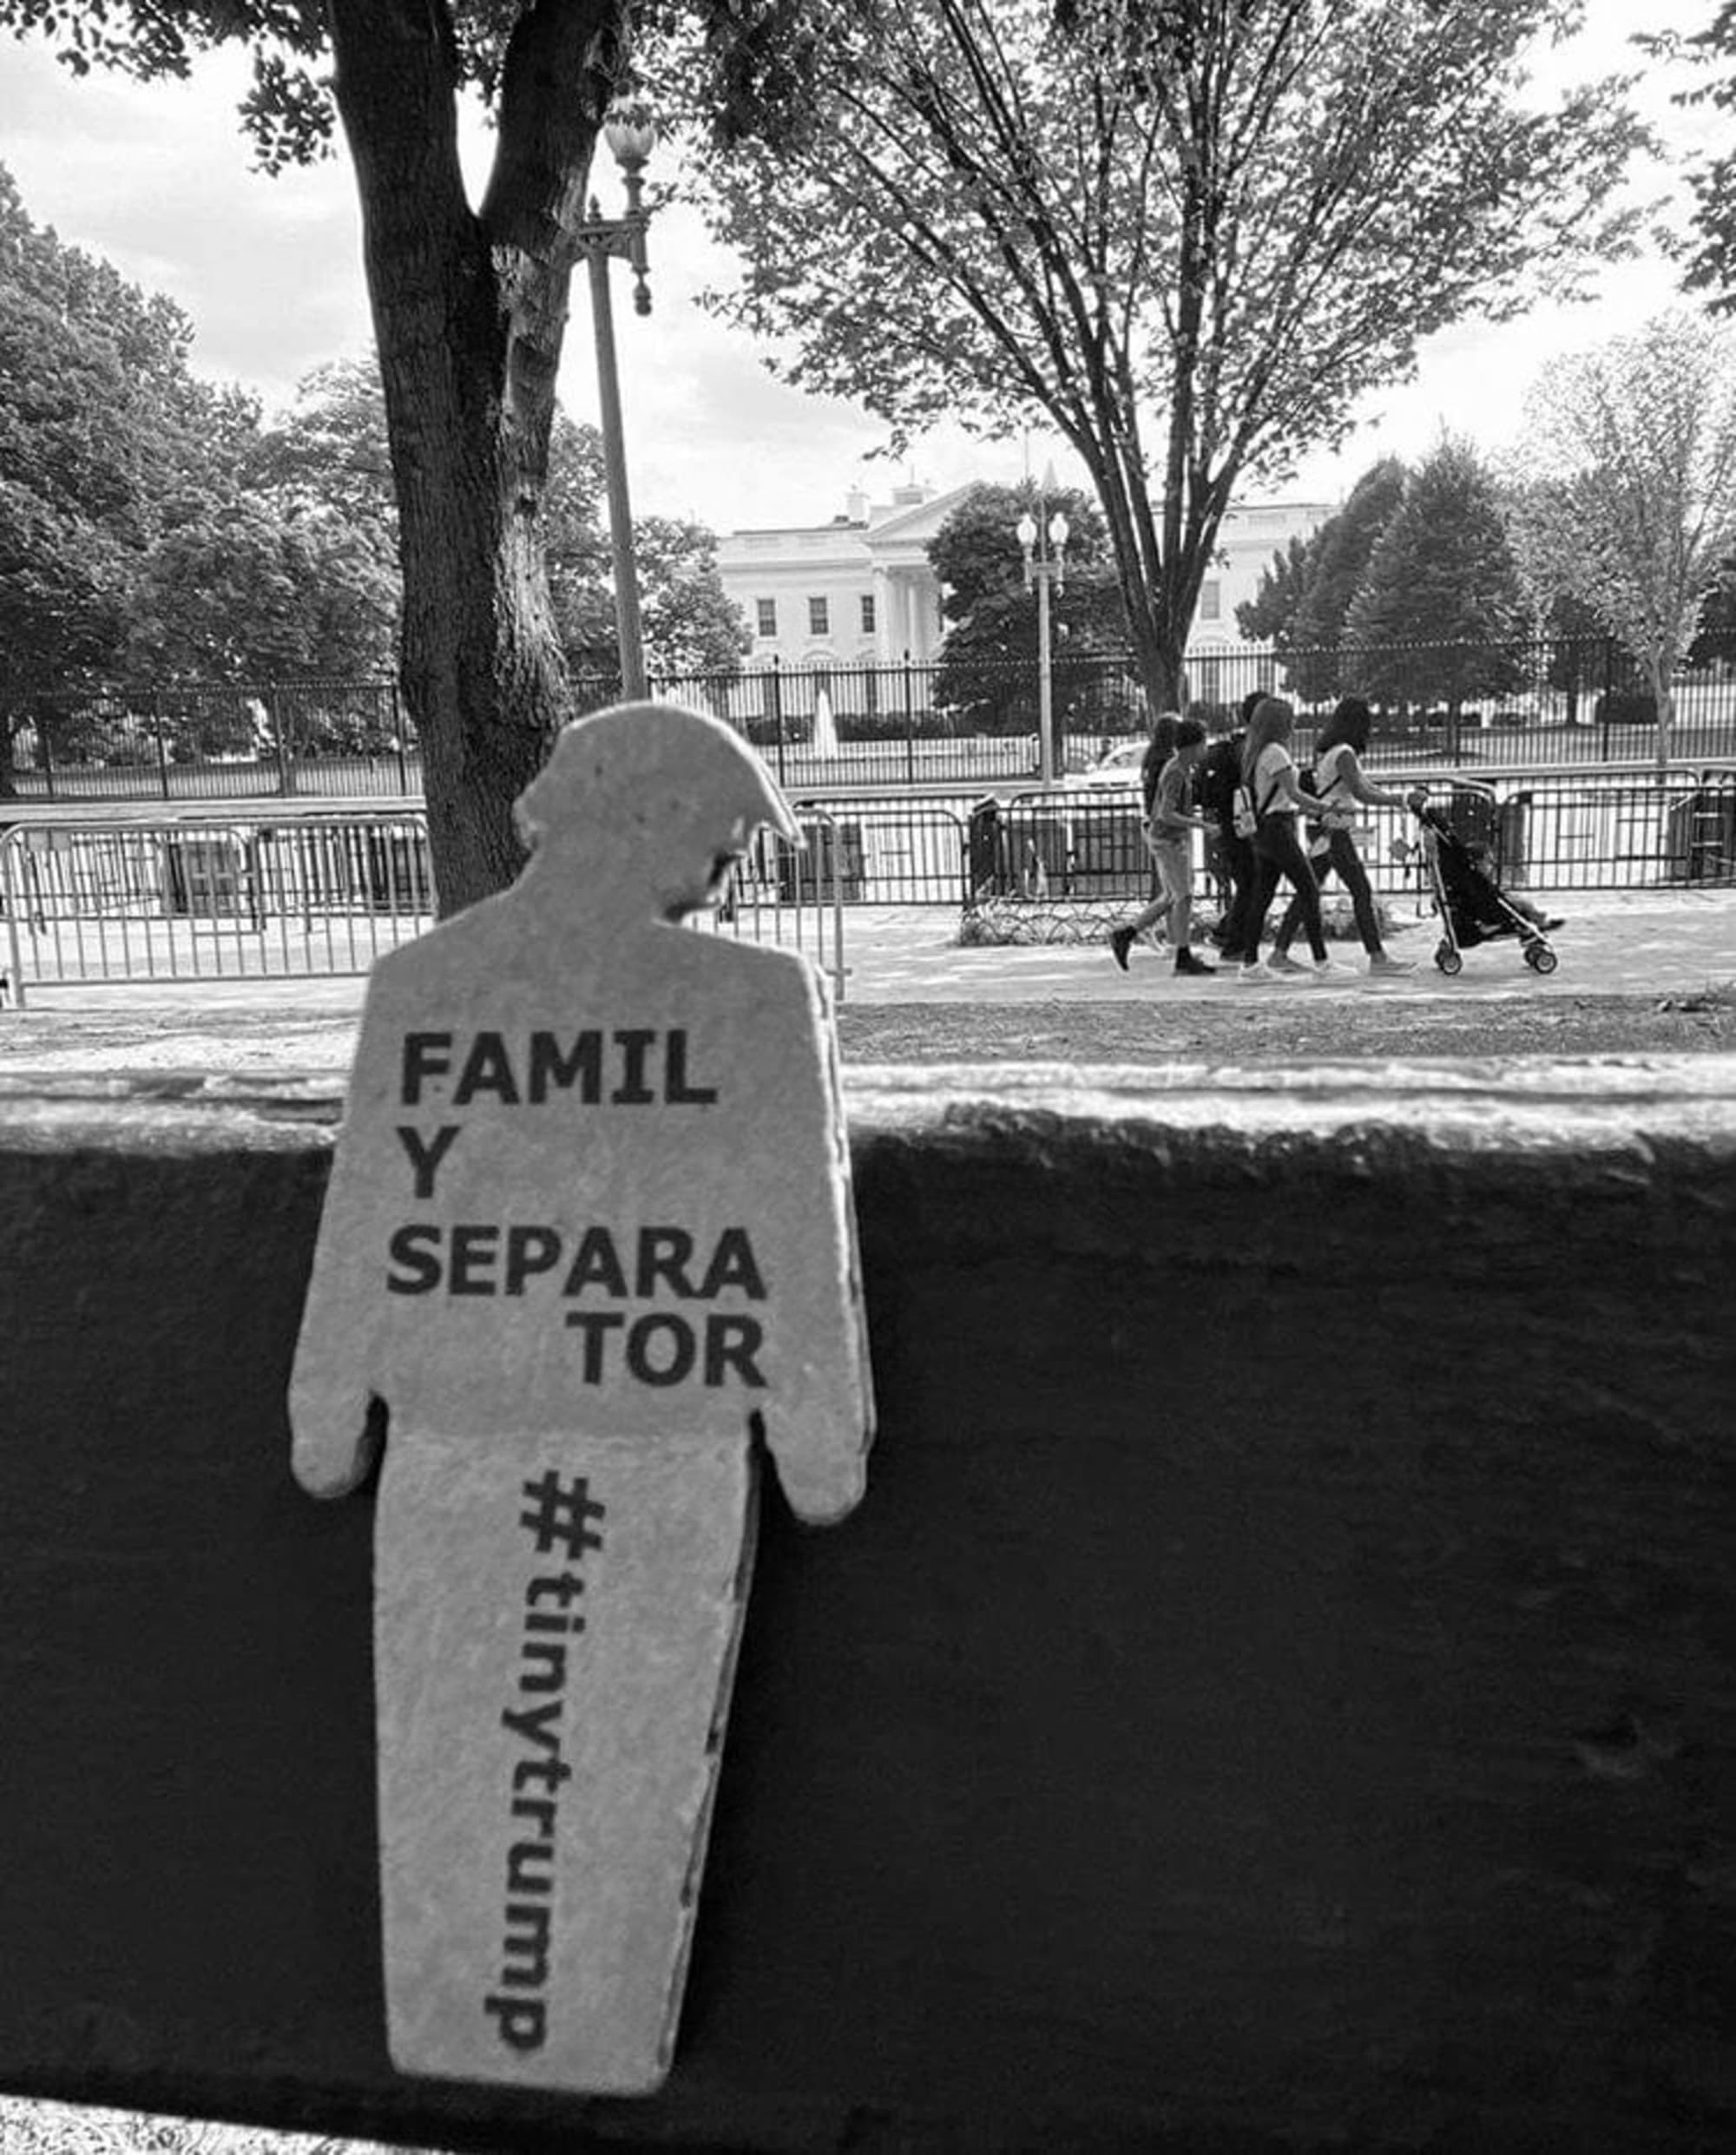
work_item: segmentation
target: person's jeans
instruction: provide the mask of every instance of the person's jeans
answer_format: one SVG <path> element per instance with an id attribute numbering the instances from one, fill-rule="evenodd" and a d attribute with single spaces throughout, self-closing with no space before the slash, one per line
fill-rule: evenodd
<path id="1" fill-rule="evenodd" d="M 1284 814 L 1264 817 L 1253 842 L 1258 869 L 1258 877 L 1241 945 L 1242 963 L 1249 965 L 1256 961 L 1266 917 L 1280 877 L 1291 883 L 1313 957 L 1322 963 L 1327 959 L 1318 885 L 1312 868 L 1296 832 L 1297 817 Z"/>
<path id="2" fill-rule="evenodd" d="M 1378 916 L 1366 871 L 1351 832 L 1344 830 L 1330 830 L 1324 833 L 1327 840 L 1326 854 L 1310 856 L 1318 885 L 1335 871 L 1350 895 L 1358 931 L 1365 953 L 1371 957 L 1380 955 L 1384 948 Z M 1277 952 L 1287 952 L 1301 922 L 1300 897 L 1292 899 L 1280 923 L 1273 943 Z"/>
<path id="3" fill-rule="evenodd" d="M 1218 835 L 1220 857 L 1231 885 L 1231 900 L 1224 916 L 1219 948 L 1226 960 L 1241 956 L 1247 917 L 1254 901 L 1259 876 L 1259 865 L 1251 841 L 1236 835 L 1230 825 L 1220 824 Z"/>

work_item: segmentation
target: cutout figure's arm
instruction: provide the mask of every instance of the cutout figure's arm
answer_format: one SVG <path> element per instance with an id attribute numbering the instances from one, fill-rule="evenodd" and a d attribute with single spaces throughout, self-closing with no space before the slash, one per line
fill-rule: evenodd
<path id="1" fill-rule="evenodd" d="M 875 1429 L 872 1390 L 851 1182 L 850 1160 L 833 1030 L 821 980 L 804 964 L 800 972 L 801 993 L 785 1004 L 782 1103 L 794 1144 L 782 1164 L 777 1213 L 785 1231 L 775 1258 L 779 1353 L 773 1393 L 764 1410 L 766 1439 L 786 1499 L 799 1517 L 815 1525 L 839 1519 L 865 1495 L 867 1454 Z"/>
<path id="2" fill-rule="evenodd" d="M 377 1126 L 391 1113 L 394 1044 L 399 1029 L 387 1018 L 377 985 L 371 987 L 326 1198 L 289 1392 L 293 1472 L 302 1488 L 322 1498 L 345 1495 L 365 1479 L 374 1462 L 367 1429 L 371 1399 L 380 1381 L 377 1342 L 384 1290 L 378 1250 L 384 1216 L 376 1167 L 382 1153 Z"/>

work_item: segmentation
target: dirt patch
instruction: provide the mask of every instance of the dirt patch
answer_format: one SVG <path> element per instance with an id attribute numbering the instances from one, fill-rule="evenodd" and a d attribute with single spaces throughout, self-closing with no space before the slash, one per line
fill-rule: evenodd
<path id="1" fill-rule="evenodd" d="M 1300 993 L 1144 1002 L 1063 1001 L 845 1004 L 838 1016 L 840 1047 L 848 1064 L 1050 1061 L 1157 1065 L 1180 1057 L 1246 1063 L 1331 1058 L 1562 1056 L 1736 1052 L 1736 990 L 1720 988 L 1650 996 L 1597 995 L 1476 1000 L 1456 1006 L 1450 997 L 1308 996 Z M 129 1070 L 344 1072 L 353 1048 L 353 1015 L 258 1009 L 201 1011 L 194 1005 L 173 1010 L 60 1011 L 38 1006 L 0 1014 L 0 1071 L 115 1072 Z"/>
<path id="2" fill-rule="evenodd" d="M 846 1005 L 838 1019 L 841 1049 L 847 1063 L 1037 1061 L 1085 1063 L 1160 1063 L 1179 1056 L 1241 1062 L 1332 1057 L 1436 1057 L 1674 1054 L 1736 1050 L 1736 995 L 1709 994 L 1655 998 L 1608 995 L 1469 1004 L 1325 998 L 1313 1009 L 1292 995 L 1231 1005 L 1198 1002 L 1186 1007 L 1097 1003 Z"/>

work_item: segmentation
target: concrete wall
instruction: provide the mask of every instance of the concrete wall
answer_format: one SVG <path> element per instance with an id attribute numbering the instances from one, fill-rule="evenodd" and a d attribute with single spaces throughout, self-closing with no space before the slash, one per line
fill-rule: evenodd
<path id="1" fill-rule="evenodd" d="M 655 2100 L 586 2106 L 397 2079 L 382 2046 L 372 1811 L 369 1504 L 315 1505 L 291 1483 L 282 1401 L 335 1110 L 318 1087 L 0 1087 L 0 2086 L 480 2146 L 1711 2148 L 1736 2124 L 1729 1982 L 1736 1926 L 1736 1533 L 1728 1461 L 1736 1370 L 1736 1071 L 1713 1060 L 1674 1065 L 1269 1073 L 858 1074 L 852 1117 L 882 1425 L 866 1504 L 844 1528 L 806 1535 L 770 1500 L 675 2073 Z"/>

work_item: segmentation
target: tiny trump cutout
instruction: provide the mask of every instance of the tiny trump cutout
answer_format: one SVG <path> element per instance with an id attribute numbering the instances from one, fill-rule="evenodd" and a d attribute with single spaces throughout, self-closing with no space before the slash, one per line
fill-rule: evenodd
<path id="1" fill-rule="evenodd" d="M 342 1496 L 368 1476 L 385 1407 L 375 1532 L 375 1652 L 384 1945 L 389 2052 L 402 2072 L 617 2094 L 654 2090 L 670 2062 L 751 1561 L 761 1449 L 799 1519 L 837 1521 L 862 1497 L 872 1411 L 839 1084 L 824 981 L 803 956 L 681 925 L 713 902 L 759 827 L 795 839 L 791 812 L 756 756 L 721 724 L 676 707 L 640 703 L 570 724 L 518 807 L 533 853 L 516 884 L 380 960 L 371 977 L 289 1395 L 295 1477 L 313 1495 Z"/>

